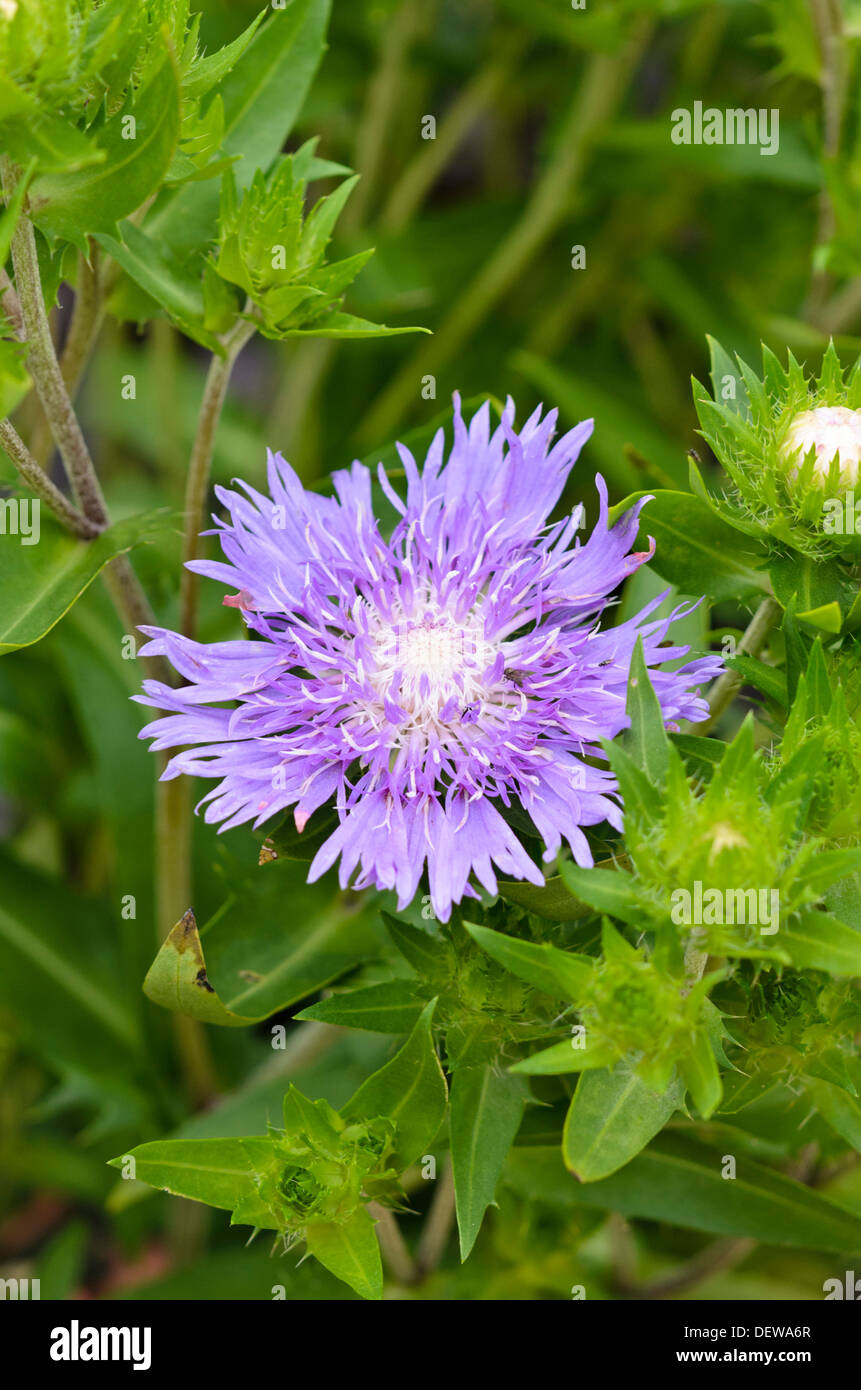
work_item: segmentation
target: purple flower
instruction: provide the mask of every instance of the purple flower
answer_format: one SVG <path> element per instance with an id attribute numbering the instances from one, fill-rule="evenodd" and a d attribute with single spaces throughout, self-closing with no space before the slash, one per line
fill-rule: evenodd
<path id="1" fill-rule="evenodd" d="M 666 722 L 704 718 L 707 707 L 694 688 L 721 670 L 718 657 L 706 657 L 669 672 L 657 664 L 686 655 L 687 646 L 661 646 L 674 617 L 648 621 L 660 598 L 628 621 L 602 631 L 596 621 L 616 587 L 654 552 L 631 553 L 642 502 L 608 528 L 606 487 L 599 476 L 600 517 L 589 538 L 581 542 L 582 509 L 547 523 L 593 423 L 586 420 L 550 446 L 557 415 L 537 410 L 517 433 L 511 400 L 493 434 L 486 403 L 466 427 L 455 396 L 454 443 L 447 460 L 440 429 L 420 470 L 408 449 L 398 446 L 408 485 L 404 503 L 379 466 L 379 484 L 400 517 L 388 540 L 374 519 L 371 472 L 360 463 L 333 475 L 335 498 L 307 491 L 281 455 L 268 454 L 269 497 L 241 483 L 242 492 L 216 489 L 230 518 L 217 526 L 225 561 L 195 561 L 190 568 L 240 590 L 225 602 L 238 606 L 256 639 L 203 644 L 155 627 L 141 654 L 163 654 L 189 683 L 178 689 L 148 680 L 141 701 L 168 713 L 142 730 L 157 749 L 195 745 L 173 756 L 163 776 L 186 774 L 219 779 L 203 801 L 206 819 L 226 829 L 253 819 L 256 827 L 290 806 L 300 833 L 316 808 L 334 800 L 340 822 L 311 863 L 309 881 L 317 879 L 340 857 L 341 886 L 395 889 L 401 909 L 414 898 L 426 863 L 433 907 L 442 921 L 464 896 L 477 896 L 474 880 L 495 894 L 496 872 L 541 884 L 544 878 L 500 811 L 516 801 L 531 818 L 552 860 L 565 839 L 579 865 L 592 865 L 584 828 L 605 821 L 621 829 L 619 798 L 612 774 L 591 764 L 602 756 L 599 742 L 624 730 L 628 667 L 639 634 Z"/>

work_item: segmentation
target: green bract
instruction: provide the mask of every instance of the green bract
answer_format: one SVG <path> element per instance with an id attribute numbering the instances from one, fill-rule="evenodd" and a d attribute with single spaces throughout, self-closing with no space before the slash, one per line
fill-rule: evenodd
<path id="1" fill-rule="evenodd" d="M 858 552 L 859 536 L 834 520 L 842 515 L 845 494 L 852 479 L 827 447 L 818 463 L 813 448 L 792 447 L 799 420 L 810 412 L 836 407 L 851 413 L 861 409 L 861 361 L 844 372 L 833 341 L 824 355 L 819 375 L 812 379 L 791 353 L 785 368 L 772 351 L 763 346 L 763 368 L 761 377 L 739 357 L 732 359 L 719 344 L 712 342 L 713 395 L 694 380 L 694 397 L 702 433 L 732 481 L 722 497 L 709 494 L 694 466 L 695 489 L 723 519 L 746 535 L 793 548 L 810 557 Z"/>
<path id="2" fill-rule="evenodd" d="M 26 1279 L 47 1300 L 641 1300 L 858 1300 L 861 1284 L 861 337 L 861 29 L 859 0 L 616 0 L 616 4 L 466 0 L 258 0 L 60 0 L 0 0 L 0 1210 L 6 1298 Z M 158 743 L 176 756 L 160 781 L 139 739 L 142 682 Z M 216 761 L 227 780 L 196 814 L 189 782 Z M 279 776 L 297 766 L 298 803 Z"/>

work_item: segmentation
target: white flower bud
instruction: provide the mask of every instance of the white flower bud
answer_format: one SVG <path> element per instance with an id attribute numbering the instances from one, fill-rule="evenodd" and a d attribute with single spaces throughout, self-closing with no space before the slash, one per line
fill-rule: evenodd
<path id="1" fill-rule="evenodd" d="M 838 455 L 841 481 L 844 486 L 851 487 L 857 483 L 861 466 L 861 410 L 854 410 L 844 407 L 820 407 L 798 414 L 794 419 L 783 448 L 783 457 L 792 463 L 789 476 L 794 479 L 811 447 L 815 448 L 814 476 L 826 477 L 833 458 Z"/>

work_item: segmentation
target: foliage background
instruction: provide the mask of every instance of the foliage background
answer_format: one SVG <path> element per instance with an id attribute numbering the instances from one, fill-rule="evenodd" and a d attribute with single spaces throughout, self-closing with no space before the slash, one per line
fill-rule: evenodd
<path id="1" fill-rule="evenodd" d="M 393 325 L 425 324 L 435 334 L 362 342 L 253 340 L 239 360 L 217 439 L 212 477 L 262 482 L 266 444 L 281 449 L 307 482 L 429 424 L 452 394 L 514 396 L 522 420 L 540 400 L 560 406 L 562 426 L 594 414 L 596 432 L 575 472 L 574 489 L 594 516 L 593 471 L 603 471 L 615 500 L 638 487 L 686 486 L 688 450 L 699 445 L 688 377 L 708 377 L 707 331 L 751 361 L 760 342 L 816 360 L 832 334 L 845 362 L 861 352 L 855 141 L 857 4 L 845 4 L 846 149 L 822 153 L 822 97 L 834 74 L 822 73 L 812 7 L 801 1 L 594 0 L 581 15 L 558 0 L 336 0 L 325 59 L 287 147 L 319 134 L 319 154 L 354 168 L 363 176 L 336 233 L 340 256 L 374 245 L 377 252 L 348 297 L 352 312 Z M 120 627 L 98 584 L 42 642 L 0 662 L 0 965 L 0 1258 L 4 1272 L 39 1275 L 43 1297 L 262 1298 L 279 1282 L 293 1299 L 351 1297 L 315 1263 L 271 1262 L 265 1240 L 252 1246 L 216 1212 L 150 1192 L 125 1198 L 104 1162 L 128 1144 L 181 1127 L 185 1135 L 253 1133 L 278 1112 L 287 1078 L 339 1105 L 389 1050 L 385 1036 L 351 1033 L 317 1056 L 316 1033 L 285 1053 L 270 1049 L 270 1022 L 255 1030 L 208 1030 L 221 1099 L 216 1110 L 189 1111 L 169 1018 L 142 996 L 138 985 L 169 925 L 154 902 L 152 758 L 136 740 L 138 671 L 120 658 Z M 80 412 L 116 519 L 164 506 L 179 512 L 207 355 L 161 320 L 137 330 L 108 319 L 86 377 Z M 410 1296 L 449 1299 L 564 1298 L 572 1284 L 588 1283 L 591 1296 L 615 1297 L 629 1237 L 647 1275 L 696 1253 L 698 1235 L 658 1222 L 636 1222 L 633 1237 L 587 1208 L 543 1208 L 504 1188 L 466 1267 L 451 1249 L 438 1272 Z M 244 831 L 216 837 L 198 823 L 194 843 L 195 911 L 205 922 L 230 893 L 236 932 L 267 915 L 285 924 L 329 909 L 300 884 L 260 887 Z M 717 1272 L 689 1297 L 818 1298 L 834 1258 L 759 1246 L 731 1276 Z M 768 159 L 749 147 L 674 147 L 669 140 L 669 112 L 698 100 L 717 106 L 780 108 L 780 153 Z M 162 622 L 176 622 L 181 537 L 168 527 L 135 560 Z M 235 37 L 257 12 L 253 2 L 205 0 L 202 35 L 210 50 Z M 207 638 L 234 634 L 234 617 L 204 585 L 201 629 Z M 799 1118 L 778 1115 L 758 1141 L 764 1155 Z M 135 1074 L 123 1060 L 128 1027 L 146 1041 Z M 712 615 L 713 627 L 742 627 L 747 615 L 730 603 Z M 861 1185 L 852 1173 L 841 1179 L 840 1199 L 861 1213 Z M 73 292 L 62 286 L 54 316 L 58 337 L 65 332 Z M 422 116 L 436 116 L 437 140 L 421 141 Z M 122 399 L 120 378 L 135 375 L 137 399 Z M 39 948 L 21 946 L 21 926 L 38 930 Z M 586 247 L 587 269 L 570 268 L 575 244 Z M 124 920 L 117 905 L 134 894 L 136 918 Z M 422 399 L 422 378 L 435 376 L 436 401 Z M 838 194 L 823 213 L 826 172 Z M 38 424 L 31 404 L 18 428 Z M 409 1240 L 420 1217 L 403 1220 Z"/>

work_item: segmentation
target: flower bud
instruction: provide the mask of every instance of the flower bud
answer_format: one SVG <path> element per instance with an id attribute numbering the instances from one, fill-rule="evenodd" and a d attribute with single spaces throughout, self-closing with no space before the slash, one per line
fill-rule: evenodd
<path id="1" fill-rule="evenodd" d="M 810 449 L 815 448 L 814 477 L 826 478 L 832 461 L 837 455 L 842 485 L 852 487 L 857 483 L 861 466 L 861 411 L 842 407 L 823 406 L 798 414 L 794 419 L 782 450 L 784 459 L 791 464 L 790 477 L 795 478 Z"/>

